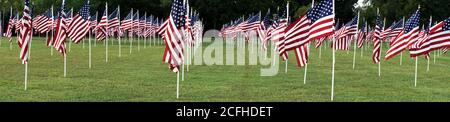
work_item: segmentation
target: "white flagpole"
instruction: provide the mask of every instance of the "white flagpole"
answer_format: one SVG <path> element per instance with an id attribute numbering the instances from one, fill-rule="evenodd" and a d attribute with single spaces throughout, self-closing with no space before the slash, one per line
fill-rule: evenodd
<path id="1" fill-rule="evenodd" d="M 415 66 L 415 77 L 414 86 L 417 87 L 417 80 L 418 72 L 417 74 L 418 70 L 418 56 L 416 57 Z M 420 5 L 419 4 L 418 9 L 420 9 Z"/>
<path id="2" fill-rule="evenodd" d="M 118 29 L 119 27 L 118 32 L 118 39 L 119 43 L 118 41 L 119 45 L 119 57 L 121 57 L 122 50 L 121 49 L 121 37 L 120 33 L 121 29 L 120 31 L 120 24 L 121 26 L 120 21 L 121 21 L 120 16 L 120 4 L 118 7 L 118 15 L 119 25 Z M 122 33 L 124 33 L 123 31 Z"/>
<path id="3" fill-rule="evenodd" d="M 304 71 L 304 84 L 306 84 L 306 80 L 307 80 L 307 70 L 308 70 L 308 62 L 305 64 L 305 71 Z M 308 43 L 308 47 L 307 46 L 308 54 L 307 54 L 309 58 L 309 54 L 310 54 L 310 43 Z M 313 1 L 314 2 L 314 1 Z M 314 4 L 314 3 L 313 4 Z"/>
<path id="4" fill-rule="evenodd" d="M 380 58 L 378 70 L 379 74 L 378 74 L 381 79 L 381 60 Z M 382 54 L 383 40 L 380 40 L 380 57 L 383 57 L 381 56 Z M 386 18 L 384 18 L 383 29 L 382 30 L 384 31 L 386 24 Z"/>
<path id="5" fill-rule="evenodd" d="M 306 84 L 307 75 L 308 63 L 305 64 L 304 79 L 304 84 Z M 308 53 L 307 54 L 309 58 L 310 50 L 310 43 L 308 43 L 307 47 L 307 51 Z M 314 0 L 312 0 L 311 8 L 315 7 L 314 6 Z M 319 54 L 319 59 L 320 57 L 320 52 Z"/>
<path id="6" fill-rule="evenodd" d="M 89 42 L 88 40 L 89 46 L 89 69 L 91 69 L 92 65 L 92 55 L 91 42 L 91 29 L 89 29 Z"/>
<path id="7" fill-rule="evenodd" d="M 94 47 L 98 47 L 97 46 L 96 43 L 97 45 L 97 40 L 95 40 L 94 43 Z M 91 33 L 95 36 L 93 37 L 96 37 L 96 32 Z M 98 17 L 98 11 L 96 11 L 96 16 L 94 17 Z M 97 23 L 98 25 L 97 18 L 94 18 L 94 19 Z M 94 26 L 94 28 L 95 28 L 95 27 Z"/>
<path id="8" fill-rule="evenodd" d="M 137 34 L 137 39 L 138 51 L 140 51 L 140 37 L 138 32 L 140 31 L 137 31 L 136 36 Z M 138 20 L 137 30 L 138 28 L 139 30 L 140 20 L 139 11 L 137 14 L 138 18 L 137 16 Z"/>
<path id="9" fill-rule="evenodd" d="M 354 40 L 354 49 L 353 64 L 353 71 L 355 69 L 356 55 L 356 47 L 358 38 L 358 34 L 356 34 L 356 40 Z M 357 26 L 357 31 L 359 28 L 359 20 L 360 12 L 358 11 Z"/>
<path id="10" fill-rule="evenodd" d="M 147 37 L 144 35 L 146 35 L 145 32 L 146 32 L 146 28 L 147 20 L 146 21 L 147 17 L 146 14 L 147 14 L 145 11 L 144 18 L 144 23 L 145 23 L 143 28 L 142 33 L 144 40 L 144 48 L 147 48 L 146 44 L 147 45 L 146 43 L 147 41 Z"/>
<path id="11" fill-rule="evenodd" d="M 286 15 L 287 19 L 288 24 L 290 19 L 288 18 L 290 18 L 289 15 L 289 1 L 287 1 L 287 7 L 286 5 L 287 10 L 286 8 L 287 13 L 286 11 L 287 17 Z M 287 74 L 288 70 L 288 59 L 286 59 L 285 64 L 285 74 Z M 288 53 L 286 50 L 286 55 L 288 55 Z"/>
<path id="12" fill-rule="evenodd" d="M 324 46 L 324 42 L 323 41 L 325 40 L 318 40 L 323 42 L 320 43 L 322 43 L 320 47 L 319 48 L 319 59 L 321 59 L 322 47 Z"/>
<path id="13" fill-rule="evenodd" d="M 10 9 L 10 14 L 11 18 L 10 16 L 11 19 L 13 15 L 12 10 L 12 6 Z M 10 50 L 12 50 L 12 40 L 10 40 L 9 43 L 10 44 L 9 47 L 10 45 Z M 11 35 L 13 32 L 13 30 L 11 30 Z M 11 38 L 12 38 L 12 37 L 11 36 Z"/>
<path id="14" fill-rule="evenodd" d="M 65 52 L 64 55 L 64 77 L 68 76 L 67 75 L 67 54 L 66 53 L 68 52 Z M 66 47 L 65 44 L 64 46 Z"/>
<path id="15" fill-rule="evenodd" d="M 180 79 L 180 74 L 178 70 L 177 75 L 177 86 L 175 87 L 177 87 L 176 91 L 176 95 L 177 99 L 179 98 L 180 84 L 179 85 Z"/>
<path id="16" fill-rule="evenodd" d="M 131 55 L 132 51 L 132 44 L 133 40 L 132 35 L 133 35 L 131 29 L 134 29 L 132 28 L 130 29 L 128 29 L 128 33 L 127 36 L 129 37 L 127 37 L 129 41 L 130 45 L 130 50 L 129 52 Z M 133 13 L 131 19 L 132 17 L 132 21 L 134 21 L 133 18 L 134 20 L 134 16 L 133 9 L 131 9 L 132 13 Z M 131 36 L 131 40 L 130 38 Z"/>
<path id="17" fill-rule="evenodd" d="M 418 72 L 417 74 L 418 70 L 418 57 L 416 57 L 415 66 L 415 80 L 414 85 L 416 88 L 417 84 L 417 78 Z"/>
<path id="18" fill-rule="evenodd" d="M 105 41 L 106 45 L 105 43 L 106 46 L 105 53 L 105 61 L 107 64 L 108 60 L 108 34 L 106 34 L 106 40 L 105 38 L 106 43 Z M 108 15 L 108 6 L 107 8 L 108 5 L 106 1 L 105 8 L 106 8 L 105 11 L 107 17 Z M 106 28 L 108 28 L 107 26 Z"/>
<path id="19" fill-rule="evenodd" d="M 400 57 L 400 65 L 402 65 L 403 59 L 403 52 L 402 50 Z M 405 17 L 403 17 L 403 28 L 405 25 Z"/>
<path id="20" fill-rule="evenodd" d="M 335 52 L 336 52 L 335 48 L 336 47 L 332 48 L 332 53 L 333 51 L 332 57 L 333 55 L 332 68 L 332 84 L 331 88 L 332 86 L 331 90 L 332 88 L 331 93 L 331 101 L 335 100 L 334 99 L 334 89 L 335 73 Z M 335 14 L 335 0 L 333 0 L 333 14 Z M 335 35 L 334 37 L 333 35 L 333 43 L 335 43 L 336 39 Z"/>
<path id="21" fill-rule="evenodd" d="M 428 52 L 427 57 L 427 73 L 429 71 L 430 65 L 430 56 Z M 431 27 L 432 25 L 431 26 L 432 20 L 432 16 L 430 16 L 430 21 L 429 19 L 430 22 L 428 26 Z"/>
<path id="22" fill-rule="evenodd" d="M 24 90 L 27 90 L 28 78 L 28 61 L 25 65 L 25 74 L 24 78 L 25 76 L 24 83 Z"/>
<path id="23" fill-rule="evenodd" d="M 434 65 L 436 62 L 436 53 L 437 55 L 436 51 L 434 51 L 433 62 Z"/>
<path id="24" fill-rule="evenodd" d="M 54 29 L 53 25 L 55 21 L 54 19 L 52 22 L 51 29 L 51 34 L 53 40 L 54 33 Z M 51 52 L 50 53 L 52 57 L 53 55 L 53 49 L 52 48 L 53 44 L 49 44 L 52 46 L 50 46 L 50 50 Z M 51 9 L 52 18 L 54 18 L 53 11 L 53 6 L 52 4 Z"/>

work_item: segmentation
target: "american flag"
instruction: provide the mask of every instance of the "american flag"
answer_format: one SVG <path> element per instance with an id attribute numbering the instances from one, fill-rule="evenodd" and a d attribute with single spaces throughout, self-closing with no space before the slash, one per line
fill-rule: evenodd
<path id="1" fill-rule="evenodd" d="M 413 44 L 412 45 L 410 49 L 410 56 L 412 57 L 416 57 L 419 55 L 415 55 L 415 53 L 411 50 L 419 49 L 421 48 L 421 44 L 422 46 L 424 42 L 425 43 L 428 39 L 429 34 L 428 36 L 429 31 L 428 33 L 428 28 L 423 28 L 421 32 L 419 33 L 418 40 Z M 425 54 L 425 58 L 427 59 L 429 58 L 429 54 Z"/>
<path id="2" fill-rule="evenodd" d="M 96 37 L 98 41 L 102 41 L 105 40 L 108 35 L 107 31 L 108 29 L 108 24 L 109 26 L 108 22 L 107 11 L 107 5 L 106 8 L 101 19 L 96 28 L 97 35 Z"/>
<path id="3" fill-rule="evenodd" d="M 146 14 L 145 12 L 144 17 L 143 15 L 139 20 L 138 31 L 137 32 L 138 36 L 143 37 L 144 33 L 144 31 L 146 23 L 146 15 L 145 14 Z"/>
<path id="4" fill-rule="evenodd" d="M 338 39 L 332 43 L 331 47 L 336 49 L 337 50 L 348 50 L 349 48 L 348 42 L 349 38 L 348 36 L 340 37 L 345 32 L 346 28 L 347 27 L 343 26 L 337 31 L 336 31 L 334 36 L 336 36 L 334 37 Z M 339 28 L 340 25 L 338 23 L 336 26 L 336 29 Z"/>
<path id="5" fill-rule="evenodd" d="M 230 29 L 231 35 L 232 35 L 234 40 L 238 39 L 237 38 L 238 33 L 242 31 L 240 27 L 239 29 L 239 25 L 244 22 L 244 17 L 239 18 L 238 20 L 234 21 L 233 27 L 232 25 Z"/>
<path id="6" fill-rule="evenodd" d="M 333 12 L 333 1 L 331 0 L 322 0 L 319 4 L 315 6 L 309 11 L 308 10 L 307 16 L 310 20 L 312 24 L 311 24 L 310 28 L 309 37 L 309 41 L 327 37 L 328 36 L 334 34 L 334 18 L 335 14 Z"/>
<path id="7" fill-rule="evenodd" d="M 154 21 L 153 17 L 154 18 L 152 14 L 151 16 L 147 17 L 146 22 L 147 20 L 146 25 L 145 33 L 144 37 L 148 37 L 151 36 L 154 30 L 153 19 Z"/>
<path id="8" fill-rule="evenodd" d="M 95 30 L 97 25 L 98 13 L 97 11 L 96 14 L 90 17 L 90 25 L 91 29 L 94 29 Z"/>
<path id="9" fill-rule="evenodd" d="M 391 30 L 387 35 L 386 37 L 388 38 L 392 38 L 390 42 L 392 45 L 392 41 L 394 38 L 395 37 L 399 34 L 400 34 L 400 33 L 403 29 L 403 19 L 400 20 L 392 25 L 390 28 Z"/>
<path id="10" fill-rule="evenodd" d="M 125 20 L 122 20 L 122 24 L 121 27 L 123 31 L 125 31 L 131 29 L 133 24 L 133 10 L 131 10 L 129 14 L 123 19 Z"/>
<path id="11" fill-rule="evenodd" d="M 447 18 L 447 19 L 437 24 L 429 29 L 429 35 L 426 41 L 419 46 L 419 49 L 411 49 L 410 52 L 412 57 L 428 54 L 430 52 L 437 50 L 444 49 L 444 51 L 449 49 L 450 47 L 450 18 Z"/>
<path id="12" fill-rule="evenodd" d="M 194 38 L 193 40 L 193 38 L 192 21 L 190 13 L 187 12 L 186 16 L 185 14 L 185 23 L 184 27 L 185 31 L 184 35 L 185 39 L 185 42 L 188 46 L 190 49 L 193 45 Z M 189 5 L 186 1 L 186 7 L 188 11 L 189 9 Z"/>
<path id="13" fill-rule="evenodd" d="M 286 50 L 289 51 L 299 47 L 303 45 L 305 45 L 308 43 L 301 43 L 303 42 L 308 38 L 310 27 L 310 22 L 306 15 L 303 16 L 297 19 L 287 27 L 285 31 L 285 35 L 286 41 L 285 40 L 286 46 Z"/>
<path id="14" fill-rule="evenodd" d="M 380 48 L 382 41 L 381 43 L 382 38 L 383 38 L 381 34 L 383 30 L 383 21 L 382 23 L 381 18 L 379 14 L 378 14 L 376 19 L 375 34 L 373 40 L 374 46 L 372 59 L 374 63 L 379 63 L 380 61 L 380 57 L 381 51 L 380 53 L 381 46 Z"/>
<path id="15" fill-rule="evenodd" d="M 21 18 L 19 20 L 19 14 L 17 11 L 16 16 L 17 17 L 15 17 L 13 22 L 14 22 L 15 26 L 15 30 L 17 34 L 18 33 L 22 25 Z"/>
<path id="16" fill-rule="evenodd" d="M 66 31 L 67 31 L 66 22 L 65 17 L 66 19 L 66 13 L 64 12 L 66 4 L 65 0 L 63 0 L 61 8 L 58 19 L 56 21 L 56 28 L 53 40 L 53 45 L 55 49 L 64 55 L 66 55 L 65 42 L 66 36 L 67 38 Z"/>
<path id="17" fill-rule="evenodd" d="M 260 14 L 257 14 L 248 18 L 240 27 L 242 31 L 249 31 L 258 29 L 258 28 L 260 25 L 260 18 L 261 14 L 260 16 L 261 13 L 258 13 Z"/>
<path id="18" fill-rule="evenodd" d="M 82 7 L 77 15 L 76 15 L 71 23 L 68 28 L 68 37 L 72 39 L 75 42 L 73 43 L 78 43 L 85 37 L 89 30 L 90 26 L 89 14 L 90 12 L 90 4 L 89 0 L 86 0 L 84 5 Z"/>
<path id="19" fill-rule="evenodd" d="M 362 48 L 364 40 L 366 39 L 367 27 L 367 21 L 365 21 L 362 26 L 362 27 L 358 33 L 358 38 L 357 42 L 358 48 Z"/>
<path id="20" fill-rule="evenodd" d="M 49 31 L 50 31 L 51 27 L 51 23 L 49 23 L 49 22 L 52 17 L 51 9 L 48 10 L 41 15 L 39 15 L 33 19 L 33 24 L 36 30 L 37 31 L 41 33 L 45 33 Z"/>
<path id="21" fill-rule="evenodd" d="M 132 30 L 131 28 L 132 32 L 137 33 L 139 28 L 139 11 L 138 11 L 133 15 L 134 19 L 133 17 L 133 21 Z"/>
<path id="22" fill-rule="evenodd" d="M 30 56 L 29 53 L 29 47 L 32 40 L 31 41 L 32 35 L 32 26 L 31 11 L 29 7 L 29 0 L 25 0 L 25 4 L 23 13 L 23 17 L 21 22 L 23 26 L 21 26 L 20 31 L 20 37 L 21 45 L 18 46 L 21 48 L 20 56 L 22 64 L 26 64 L 28 61 Z"/>
<path id="23" fill-rule="evenodd" d="M 403 31 L 392 41 L 392 45 L 391 46 L 387 52 L 385 59 L 387 60 L 393 57 L 412 45 L 414 43 L 417 41 L 420 30 L 419 31 L 420 12 L 418 9 L 417 11 L 413 13 L 413 15 L 409 18 Z"/>
<path id="24" fill-rule="evenodd" d="M 308 42 L 302 44 L 301 41 L 307 40 L 309 31 L 310 29 L 310 22 L 306 15 L 303 16 L 297 19 L 292 23 L 285 29 L 285 43 L 286 49 L 287 51 L 294 50 L 297 62 L 297 67 L 302 67 L 306 65 L 307 63 L 309 50 L 307 49 L 309 48 L 307 44 Z"/>
<path id="25" fill-rule="evenodd" d="M 46 25 L 48 29 L 47 31 L 49 31 L 47 32 L 54 30 L 52 29 L 56 28 L 56 25 L 54 21 L 55 19 L 53 13 L 53 5 L 50 10 L 49 9 L 50 13 L 49 18 Z M 52 36 L 48 36 L 47 39 L 47 46 L 50 46 L 48 47 L 52 46 L 53 42 L 51 41 L 53 41 Z"/>
<path id="26" fill-rule="evenodd" d="M 17 19 L 13 19 L 17 17 L 18 16 L 15 17 L 11 17 L 14 15 L 10 15 L 10 17 L 7 28 L 6 37 L 10 38 L 9 39 L 9 42 L 13 41 L 12 40 L 13 29 L 15 25 L 15 20 Z"/>
<path id="27" fill-rule="evenodd" d="M 67 28 L 71 23 L 73 19 L 73 8 L 70 9 L 70 10 L 66 12 L 66 16 L 67 14 L 66 18 L 66 22 L 67 26 L 66 24 Z"/>
<path id="28" fill-rule="evenodd" d="M 183 4 L 182 0 L 175 0 L 172 4 L 171 12 L 170 15 L 166 21 L 166 24 L 163 31 L 159 31 L 164 33 L 161 35 L 164 36 L 164 40 L 166 44 L 165 53 L 164 51 L 163 60 L 164 62 L 169 63 L 169 68 L 174 72 L 178 72 L 180 64 L 183 63 L 183 50 L 182 35 L 179 30 L 183 25 L 184 27 L 184 15 L 186 11 L 186 9 Z"/>
<path id="29" fill-rule="evenodd" d="M 353 18 L 350 22 L 346 23 L 344 27 L 343 26 L 344 30 L 341 34 L 340 34 L 338 39 L 350 36 L 352 36 L 356 34 L 357 34 L 358 28 L 357 29 L 358 24 L 357 26 L 358 22 L 358 16 L 357 16 Z"/>
<path id="30" fill-rule="evenodd" d="M 261 41 L 261 46 L 262 46 L 261 48 L 265 50 L 267 49 L 267 43 L 270 38 L 267 33 L 269 28 L 270 28 L 271 22 L 270 20 L 271 14 L 269 9 L 268 11 L 263 19 L 260 24 L 260 25 L 257 30 L 257 33 Z"/>
<path id="31" fill-rule="evenodd" d="M 288 59 L 288 55 L 286 50 L 285 47 L 285 40 L 286 42 L 285 35 L 285 30 L 287 27 L 288 22 L 287 11 L 287 6 L 283 11 L 279 11 L 282 13 L 280 13 L 281 17 L 280 18 L 275 20 L 274 23 L 275 27 L 272 33 L 272 41 L 274 41 L 276 46 L 277 46 L 277 50 L 280 55 L 282 58 L 282 59 L 286 61 Z"/>
<path id="32" fill-rule="evenodd" d="M 320 48 L 326 38 L 322 38 L 320 39 L 315 41 L 315 48 Z"/>
<path id="33" fill-rule="evenodd" d="M 120 14 L 119 8 L 117 8 L 109 15 L 108 20 L 108 27 L 111 34 L 112 35 L 114 34 L 112 33 L 119 32 L 120 23 L 119 18 L 119 12 Z"/>

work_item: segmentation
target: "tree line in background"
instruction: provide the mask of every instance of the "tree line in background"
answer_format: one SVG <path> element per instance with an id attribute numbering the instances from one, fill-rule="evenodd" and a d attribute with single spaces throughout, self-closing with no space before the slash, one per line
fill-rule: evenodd
<path id="1" fill-rule="evenodd" d="M 444 18 L 449 17 L 450 9 L 450 2 L 447 0 L 336 0 L 336 17 L 341 23 L 350 21 L 353 17 L 357 15 L 357 11 L 361 11 L 361 18 L 368 20 L 370 25 L 374 25 L 376 16 L 376 9 L 379 8 L 381 16 L 387 18 L 387 28 L 394 21 L 398 20 L 403 17 L 408 17 L 420 4 L 422 13 L 421 22 L 426 23 L 430 15 L 432 15 L 434 20 L 444 20 Z M 278 7 L 282 7 L 286 5 L 287 1 L 290 1 L 290 12 L 291 18 L 295 18 L 305 13 L 311 6 L 311 0 L 190 0 L 190 5 L 200 13 L 200 18 L 202 18 L 205 25 L 205 29 L 220 29 L 222 25 L 242 16 L 247 16 L 251 14 L 255 14 L 261 11 L 264 16 L 268 9 L 270 9 L 272 13 L 276 13 Z M 167 17 L 170 11 L 172 0 L 91 0 L 91 14 L 94 14 L 97 10 L 100 14 L 105 10 L 104 3 L 108 2 L 110 13 L 120 4 L 122 19 L 133 8 L 142 11 L 148 12 L 147 15 L 154 15 L 158 17 Z M 60 7 L 62 0 L 32 0 L 31 2 L 35 5 L 33 14 L 35 15 L 43 13 L 45 11 L 53 5 L 55 6 L 55 12 Z M 11 6 L 15 14 L 18 10 L 20 14 L 23 9 L 23 0 L 0 0 L 0 11 L 7 13 L 3 16 L 8 19 Z M 67 0 L 67 8 L 74 8 L 74 12 L 77 12 L 83 4 L 85 0 Z M 321 0 L 316 0 L 317 2 Z"/>

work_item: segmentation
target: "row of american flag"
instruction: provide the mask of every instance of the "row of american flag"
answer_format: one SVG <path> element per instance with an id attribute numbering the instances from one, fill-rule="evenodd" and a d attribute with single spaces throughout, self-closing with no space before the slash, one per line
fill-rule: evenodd
<path id="1" fill-rule="evenodd" d="M 420 8 L 412 13 L 408 19 L 399 19 L 390 26 L 386 28 L 380 14 L 377 14 L 376 24 L 372 28 L 365 19 L 361 25 L 359 15 L 354 17 L 352 20 L 344 24 L 335 21 L 335 17 L 332 6 L 333 0 L 322 0 L 317 4 L 313 4 L 313 7 L 305 14 L 290 22 L 287 13 L 287 7 L 273 15 L 269 10 L 261 20 L 261 13 L 250 16 L 246 19 L 242 17 L 222 26 L 221 32 L 219 36 L 224 37 L 229 37 L 236 41 L 238 34 L 243 33 L 247 36 L 249 32 L 253 31 L 257 34 L 263 49 L 267 49 L 267 43 L 271 40 L 276 46 L 275 50 L 279 53 L 283 60 L 287 60 L 287 51 L 294 50 L 298 66 L 301 67 L 306 65 L 309 51 L 307 46 L 311 41 L 315 41 L 315 47 L 319 48 L 325 40 L 331 40 L 335 39 L 331 47 L 337 50 L 349 50 L 350 41 L 356 41 L 357 48 L 362 48 L 364 43 L 372 43 L 374 48 L 372 58 L 374 63 L 379 63 L 381 54 L 380 47 L 383 42 L 389 43 L 389 49 L 384 57 L 387 61 L 405 50 L 409 50 L 410 57 L 415 57 L 423 55 L 428 58 L 430 52 L 437 50 L 442 50 L 447 51 L 450 46 L 450 18 L 439 22 L 434 21 L 430 18 L 430 22 L 420 29 L 420 16 L 421 12 Z M 249 41 L 248 36 L 244 40 Z"/>
<path id="2" fill-rule="evenodd" d="M 69 37 L 74 43 L 78 43 L 86 37 L 88 32 L 92 31 L 95 34 L 98 41 L 102 41 L 109 37 L 125 36 L 126 32 L 131 39 L 134 36 L 147 38 L 151 36 L 153 37 L 157 36 L 159 31 L 162 37 L 167 26 L 167 22 L 152 15 L 148 16 L 146 12 L 141 12 L 138 10 L 131 10 L 124 19 L 120 19 L 120 7 L 118 7 L 109 15 L 107 5 L 105 10 L 102 15 L 100 20 L 98 22 L 98 11 L 94 15 L 90 15 L 90 0 L 85 0 L 84 4 L 78 12 L 74 14 L 73 8 L 67 11 L 66 10 L 66 1 L 64 0 L 63 1 L 60 9 L 58 9 L 55 17 L 53 7 L 52 7 L 43 13 L 33 17 L 30 2 L 29 0 L 25 0 L 25 5 L 23 15 L 21 18 L 18 13 L 13 16 L 12 8 L 5 35 L 11 43 L 13 34 L 17 33 L 19 47 L 22 49 L 20 55 L 23 64 L 27 63 L 29 57 L 28 52 L 29 44 L 33 35 L 33 31 L 39 33 L 50 33 L 54 35 L 47 38 L 47 45 L 52 46 L 58 51 L 64 55 L 66 55 L 66 49 L 65 44 Z M 194 41 L 198 40 L 198 35 L 202 33 L 203 24 L 198 20 L 199 14 L 195 12 L 192 12 L 188 15 L 183 13 L 183 17 L 177 18 L 188 22 L 183 23 L 187 33 L 191 39 L 186 41 L 191 45 L 195 45 Z"/>

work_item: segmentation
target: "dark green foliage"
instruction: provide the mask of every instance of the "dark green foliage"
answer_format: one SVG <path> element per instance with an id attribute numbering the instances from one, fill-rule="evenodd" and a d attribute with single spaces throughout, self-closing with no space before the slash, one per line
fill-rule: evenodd
<path id="1" fill-rule="evenodd" d="M 387 19 L 387 27 L 395 20 L 397 20 L 403 17 L 408 17 L 418 6 L 420 3 L 422 14 L 422 23 L 425 23 L 432 14 L 434 20 L 440 21 L 449 16 L 450 6 L 450 2 L 447 0 L 361 0 L 367 3 L 371 3 L 370 6 L 360 7 L 355 7 L 357 0 L 336 0 L 336 17 L 342 23 L 350 20 L 357 15 L 357 11 L 361 10 L 361 16 L 367 20 L 370 20 L 369 24 L 373 25 L 376 12 L 377 7 L 380 9 L 380 14 Z M 218 29 L 222 27 L 220 26 L 244 15 L 245 16 L 254 13 L 262 12 L 263 16 L 268 8 L 273 12 L 277 11 L 277 7 L 281 8 L 286 5 L 287 1 L 290 1 L 290 14 L 292 19 L 302 15 L 310 8 L 312 0 L 190 0 L 190 4 L 194 10 L 198 10 L 200 16 L 205 22 L 207 30 L 213 28 Z M 100 13 L 104 11 L 105 2 L 108 2 L 110 13 L 119 5 L 121 6 L 121 16 L 123 17 L 133 8 L 147 12 L 158 17 L 167 17 L 170 11 L 172 0 L 91 0 L 92 7 L 91 14 L 94 14 L 97 10 Z M 62 0 L 30 0 L 36 6 L 34 9 L 34 14 L 40 14 L 53 5 L 55 5 L 55 9 L 59 8 Z M 2 12 L 9 13 L 9 11 L 11 5 L 14 12 L 23 10 L 23 0 L 0 0 L 0 9 Z M 80 8 L 84 0 L 67 0 L 68 8 L 74 7 L 75 13 Z M 321 0 L 315 0 L 317 4 Z M 4 17 L 9 17 L 8 13 Z"/>

